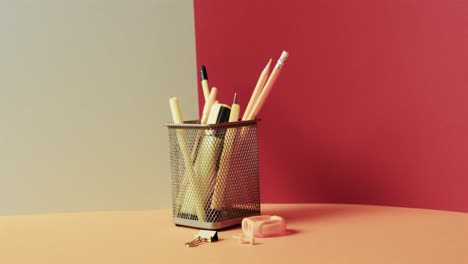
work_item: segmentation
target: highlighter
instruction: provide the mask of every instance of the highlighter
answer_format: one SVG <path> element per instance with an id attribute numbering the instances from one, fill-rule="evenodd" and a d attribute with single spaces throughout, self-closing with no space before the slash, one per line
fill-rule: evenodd
<path id="1" fill-rule="evenodd" d="M 225 135 L 224 140 L 223 147 L 217 172 L 213 195 L 211 200 L 211 204 L 210 208 L 218 212 L 226 208 L 226 201 L 225 192 L 228 179 L 230 171 L 231 162 L 231 158 L 236 138 L 236 128 L 228 128 Z M 229 122 L 238 122 L 240 107 L 237 103 L 237 93 L 236 93 L 232 104 L 229 118 Z"/>
<path id="2" fill-rule="evenodd" d="M 231 113 L 231 109 L 228 105 L 216 103 L 212 106 L 208 119 L 207 124 L 219 124 L 224 123 L 229 121 L 230 113 Z"/>
<path id="3" fill-rule="evenodd" d="M 212 192 L 212 183 L 215 176 L 218 162 L 222 149 L 222 143 L 224 135 L 223 130 L 211 129 L 206 129 L 200 140 L 194 163 L 194 167 L 198 192 L 195 193 L 197 197 L 196 198 L 197 204 L 202 204 L 206 206 L 205 208 L 209 208 L 209 199 Z M 230 110 L 229 106 L 222 104 L 214 104 L 211 109 L 207 122 L 209 124 L 218 124 L 227 122 L 229 120 Z M 181 210 L 184 213 L 193 215 L 197 215 L 197 207 L 193 207 L 191 202 L 193 198 L 186 195 Z M 205 220 L 210 221 L 210 218 Z"/>

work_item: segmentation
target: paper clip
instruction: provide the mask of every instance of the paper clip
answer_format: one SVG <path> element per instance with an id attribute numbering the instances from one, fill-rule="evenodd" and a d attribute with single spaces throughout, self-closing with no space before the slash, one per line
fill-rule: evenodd
<path id="1" fill-rule="evenodd" d="M 185 246 L 188 247 L 195 247 L 203 243 L 211 243 L 217 241 L 218 241 L 218 236 L 217 231 L 215 231 L 201 230 L 198 234 L 194 236 L 196 238 L 195 239 L 189 242 L 185 243 Z"/>

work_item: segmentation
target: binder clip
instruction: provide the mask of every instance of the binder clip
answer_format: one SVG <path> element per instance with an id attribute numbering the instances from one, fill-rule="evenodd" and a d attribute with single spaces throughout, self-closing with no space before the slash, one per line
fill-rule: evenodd
<path id="1" fill-rule="evenodd" d="M 194 236 L 196 238 L 195 239 L 189 242 L 185 243 L 185 246 L 188 247 L 195 247 L 203 243 L 210 243 L 218 241 L 218 236 L 217 231 L 201 230 L 200 230 L 198 234 Z"/>

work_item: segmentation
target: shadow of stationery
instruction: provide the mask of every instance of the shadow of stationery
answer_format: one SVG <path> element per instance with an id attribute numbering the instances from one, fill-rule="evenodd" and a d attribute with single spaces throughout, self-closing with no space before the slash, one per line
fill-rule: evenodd
<path id="1" fill-rule="evenodd" d="M 286 220 L 288 224 L 292 223 L 311 222 L 319 222 L 324 220 L 328 221 L 332 219 L 342 218 L 345 216 L 360 215 L 370 213 L 378 208 L 376 207 L 368 206 L 364 207 L 355 205 L 319 204 L 314 204 L 310 205 L 304 205 L 282 206 L 279 208 L 271 208 L 262 209 L 262 214 L 274 215 L 278 215 L 282 217 Z M 300 232 L 300 230 L 292 230 L 291 233 L 296 233 Z"/>

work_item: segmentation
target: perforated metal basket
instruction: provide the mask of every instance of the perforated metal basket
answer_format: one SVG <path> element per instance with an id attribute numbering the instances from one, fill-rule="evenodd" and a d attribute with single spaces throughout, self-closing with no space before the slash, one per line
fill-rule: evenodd
<path id="1" fill-rule="evenodd" d="M 172 196 L 173 220 L 176 225 L 181 225 L 214 230 L 240 224 L 243 218 L 260 214 L 260 201 L 259 170 L 257 136 L 256 121 L 242 121 L 212 125 L 201 125 L 194 122 L 189 122 L 182 124 L 165 124 L 168 128 L 169 135 L 172 184 Z"/>

